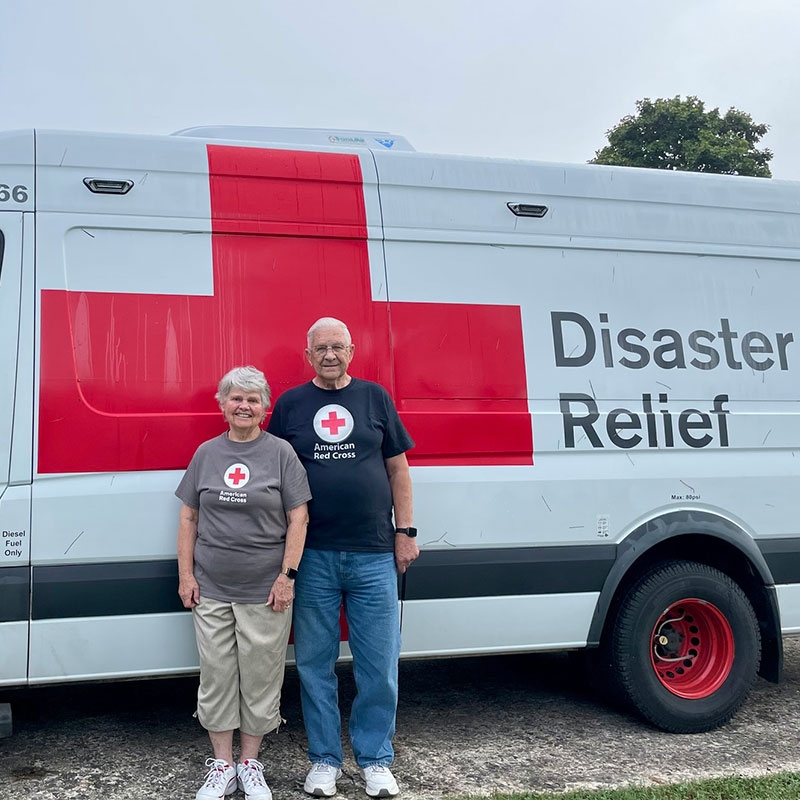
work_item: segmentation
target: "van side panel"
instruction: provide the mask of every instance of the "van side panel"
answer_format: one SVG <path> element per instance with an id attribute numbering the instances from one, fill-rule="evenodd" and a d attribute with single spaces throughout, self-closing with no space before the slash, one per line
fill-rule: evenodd
<path id="1" fill-rule="evenodd" d="M 301 354 L 307 317 L 317 313 L 307 295 L 326 287 L 333 293 L 329 304 L 360 315 L 369 314 L 369 283 L 361 279 L 362 293 L 353 291 L 353 279 L 367 262 L 365 214 L 358 161 L 354 156 L 341 176 L 334 169 L 344 156 L 315 154 L 254 150 L 262 159 L 246 158 L 247 148 L 210 148 L 204 168 L 211 171 L 208 218 L 196 220 L 197 236 L 185 227 L 165 231 L 139 230 L 136 247 L 136 218 L 126 220 L 127 238 L 116 231 L 75 226 L 82 249 L 71 249 L 67 238 L 67 257 L 75 252 L 75 266 L 66 264 L 67 286 L 42 292 L 42 357 L 39 455 L 40 473 L 184 468 L 197 444 L 220 430 L 212 388 L 233 364 L 270 361 L 267 370 L 289 381 L 302 378 Z M 86 291 L 88 264 L 100 269 L 111 246 L 95 254 L 85 248 L 85 236 L 95 249 L 111 233 L 120 250 L 132 247 L 141 260 L 160 249 L 162 254 L 147 294 L 135 286 L 126 293 L 105 290 L 103 275 L 96 275 L 94 291 Z M 195 269 L 203 282 L 204 261 L 211 275 L 206 297 L 187 290 L 192 280 L 182 274 Z M 180 274 L 182 287 L 174 294 L 163 295 L 158 273 Z M 208 241 L 209 253 L 203 260 L 184 244 L 197 239 Z M 82 432 L 88 430 L 118 445 L 100 450 Z M 356 181 L 349 210 L 345 209 L 348 181 Z M 370 317 L 369 326 L 386 335 L 385 307 L 383 325 Z M 322 264 L 337 277 L 331 282 L 321 272 Z M 80 274 L 75 291 L 70 286 L 74 269 Z M 203 232 L 213 216 L 213 237 Z M 276 342 L 298 341 L 297 350 Z M 176 223 L 159 217 L 159 227 Z M 183 175 L 165 176 L 179 184 Z M 156 181 L 150 171 L 147 189 Z M 365 342 L 365 365 L 371 364 Z"/>
<path id="2" fill-rule="evenodd" d="M 81 138 L 64 142 L 43 138 L 40 183 L 49 193 L 39 223 L 41 328 L 36 500 L 31 681 L 98 674 L 122 675 L 111 646 L 105 664 L 80 663 L 108 631 L 103 619 L 115 619 L 121 640 L 142 629 L 154 643 L 181 610 L 169 588 L 177 504 L 171 492 L 196 445 L 221 430 L 213 395 L 217 378 L 233 364 L 252 362 L 264 367 L 276 393 L 311 376 L 301 354 L 308 325 L 320 315 L 346 318 L 357 340 L 359 376 L 377 380 L 394 392 L 393 349 L 389 337 L 387 292 L 380 240 L 380 216 L 372 160 L 354 155 L 209 145 L 201 155 L 196 142 L 169 141 L 167 151 L 137 137 L 103 137 L 95 146 Z M 398 374 L 419 395 L 417 408 L 403 409 L 418 440 L 419 464 L 530 463 L 532 446 L 518 310 L 445 303 L 398 307 L 422 337 L 442 344 L 430 353 L 406 342 L 401 363 L 416 366 Z M 517 353 L 512 370 L 508 362 L 458 376 L 451 359 L 460 352 L 459 331 L 493 330 L 496 345 Z M 136 655 L 134 672 L 179 672 L 195 662 L 190 649 L 179 649 L 167 660 L 146 648 Z M 135 182 L 129 195 L 95 198 L 83 185 L 84 176 L 109 174 Z M 198 174 L 207 169 L 208 220 L 202 218 L 205 201 L 194 197 L 188 209 L 164 198 L 181 198 L 186 186 L 198 189 Z M 482 421 L 482 433 L 467 440 L 460 432 Z M 93 148 L 100 157 L 100 167 L 90 158 Z"/>
<path id="3" fill-rule="evenodd" d="M 454 633 L 439 653 L 518 646 L 523 639 L 477 611 L 471 591 L 503 599 L 503 613 L 526 620 L 528 646 L 551 642 L 550 619 L 565 621 L 558 641 L 584 642 L 594 609 L 580 600 L 589 592 L 596 600 L 615 557 L 605 554 L 644 521 L 678 509 L 699 510 L 724 517 L 758 540 L 770 537 L 790 556 L 800 544 L 797 497 L 800 436 L 800 334 L 793 299 L 800 291 L 800 222 L 796 186 L 748 179 L 684 175 L 424 155 L 376 153 L 385 231 L 385 253 L 401 410 L 418 405 L 419 385 L 400 376 L 413 370 L 400 359 L 411 341 L 422 347 L 411 322 L 394 308 L 448 302 L 516 309 L 524 351 L 527 407 L 532 419 L 533 458 L 530 466 L 439 466 L 415 471 L 415 508 L 424 553 L 408 576 L 404 643 L 421 653 L 438 644 L 424 635 L 423 619 Z M 452 369 L 470 374 L 490 361 L 515 373 L 518 351 L 505 345 L 493 351 L 494 337 L 471 330 L 460 335 L 461 349 Z M 521 590 L 514 568 L 529 545 L 554 552 L 551 572 L 530 565 L 531 582 Z M 514 216 L 507 204 L 545 205 L 548 214 L 539 219 Z M 800 584 L 799 568 L 780 576 L 786 588 Z M 797 613 L 789 606 L 781 610 L 790 631 L 796 628 Z M 529 604 L 537 594 L 546 601 L 534 611 Z M 507 401 L 516 402 L 513 387 L 505 386 Z M 476 625 L 459 627 L 466 615 Z M 792 593 L 779 591 L 782 604 Z M 462 432 L 468 442 L 475 427 Z M 426 566 L 435 555 L 437 570 Z"/>
<path id="4" fill-rule="evenodd" d="M 137 243 L 135 233 L 74 227 L 66 239 L 70 288 L 42 292 L 43 337 L 40 418 L 39 467 L 40 473 L 182 468 L 198 442 L 212 435 L 218 423 L 212 404 L 197 388 L 212 385 L 231 363 L 269 360 L 276 393 L 309 377 L 298 352 L 282 342 L 303 342 L 308 325 L 319 316 L 336 315 L 346 320 L 359 341 L 359 374 L 395 390 L 381 250 L 370 253 L 367 232 L 365 185 L 358 157 L 212 145 L 208 146 L 212 235 L 213 292 L 203 297 L 141 293 L 131 286 L 126 292 L 85 291 L 87 265 L 104 262 L 118 250 L 137 260 L 159 274 L 187 270 L 186 263 L 195 263 L 185 234 L 149 231 L 144 244 Z M 530 463 L 532 444 L 525 395 L 524 366 L 519 311 L 512 308 L 443 303 L 396 306 L 418 341 L 403 341 L 399 391 L 417 399 L 404 410 L 418 446 L 411 457 L 421 463 Z M 487 356 L 486 366 L 468 373 L 455 370 L 462 338 L 469 331 L 493 331 L 493 347 L 508 353 L 502 363 Z M 89 428 L 120 443 L 115 447 L 99 450 L 80 432 Z M 477 431 L 468 445 L 460 435 L 465 428 Z M 113 333 L 113 349 L 108 349 L 107 332 Z M 374 211 L 369 224 L 380 226 Z"/>
<path id="5" fill-rule="evenodd" d="M 0 616 L 0 683 L 13 685 L 22 683 L 27 679 L 30 599 L 31 595 L 30 575 L 32 470 L 33 448 L 32 440 L 33 422 L 33 313 L 34 303 L 33 268 L 34 258 L 33 213 L 22 214 L 21 243 L 21 276 L 17 306 L 19 334 L 16 343 L 16 369 L 2 370 L 3 374 L 15 376 L 15 380 L 6 381 L 7 388 L 14 390 L 13 407 L 7 421 L 11 423 L 11 453 L 8 486 L 0 494 Z M 0 307 L 0 330 L 14 319 L 14 310 Z M 7 327 L 0 338 L 8 344 L 6 356 L 15 352 L 13 335 L 6 336 Z M 0 214 L 0 224 L 8 233 L 7 221 L 11 215 Z M 10 287 L 0 273 L 0 295 Z M 10 267 L 4 278 L 14 273 Z M 14 248 L 9 246 L 5 253 L 11 253 Z"/>
<path id="6" fill-rule="evenodd" d="M 33 154 L 33 132 L 0 133 L 0 343 L 0 492 L 0 685 L 23 683 L 27 676 L 30 591 L 31 487 L 33 384 L 32 380 L 33 274 L 32 210 L 34 205 Z"/>
<path id="7" fill-rule="evenodd" d="M 243 362 L 264 368 L 275 394 L 312 376 L 302 354 L 307 328 L 317 317 L 331 315 L 347 320 L 357 345 L 353 372 L 388 387 L 417 444 L 410 454 L 422 556 L 407 576 L 403 649 L 406 656 L 582 647 L 586 642 L 602 591 L 628 535 L 646 522 L 677 510 L 716 516 L 768 546 L 771 563 L 800 550 L 796 495 L 800 425 L 795 298 L 799 295 L 800 225 L 795 188 L 776 183 L 394 153 L 349 152 L 207 143 L 200 139 L 45 133 L 38 139 L 36 428 L 31 553 L 32 574 L 30 682 L 180 672 L 197 666 L 190 620 L 176 596 L 174 487 L 198 443 L 225 429 L 213 397 L 220 374 Z M 800 562 L 786 558 L 777 584 L 786 631 L 796 629 Z M 86 177 L 132 180 L 134 188 L 125 195 L 93 195 L 83 183 Z M 514 216 L 509 202 L 547 206 L 539 220 Z"/>
<path id="8" fill-rule="evenodd" d="M 197 658 L 191 635 L 191 620 L 175 597 L 175 526 L 178 504 L 172 494 L 180 473 L 168 470 L 133 472 L 122 467 L 139 463 L 153 447 L 149 421 L 171 419 L 176 433 L 187 434 L 186 414 L 170 414 L 182 366 L 177 360 L 172 319 L 128 302 L 152 296 L 159 311 L 186 294 L 209 295 L 213 290 L 207 161 L 203 144 L 146 137 L 40 133 L 37 138 L 37 181 L 43 199 L 37 213 L 37 360 L 36 475 L 34 487 L 30 672 L 30 683 L 137 674 L 167 674 L 195 669 Z M 84 178 L 125 179 L 135 183 L 128 195 L 94 194 L 84 184 Z M 124 315 L 132 313 L 139 340 L 132 350 L 125 336 Z M 135 654 L 130 654 L 130 641 L 140 643 Z M 166 437 L 160 444 L 169 452 L 171 441 Z M 104 463 L 117 469 L 97 472 Z M 130 434 L 131 422 L 138 426 L 138 434 Z M 165 638 L 176 646 L 164 650 Z"/>
<path id="9" fill-rule="evenodd" d="M 31 681 L 98 676 L 182 672 L 197 666 L 189 617 L 179 606 L 174 555 L 178 503 L 172 493 L 196 445 L 225 428 L 213 397 L 219 376 L 236 364 L 254 363 L 265 369 L 276 390 L 304 379 L 302 350 L 308 325 L 316 316 L 333 313 L 353 317 L 355 326 L 369 331 L 360 353 L 365 370 L 384 380 L 390 367 L 375 354 L 389 351 L 384 275 L 379 246 L 375 282 L 370 275 L 370 226 L 378 220 L 371 158 L 366 158 L 366 180 L 358 156 L 204 145 L 198 141 L 141 142 L 137 136 L 98 143 L 106 171 L 135 181 L 130 216 L 125 197 L 105 196 L 102 208 L 82 184 L 86 173 L 109 177 L 90 164 L 83 141 L 67 146 L 55 141 L 42 143 L 42 182 L 72 211 L 42 211 L 40 247 L 50 258 L 40 262 L 41 336 L 39 427 L 35 525 L 39 535 L 34 555 Z M 205 178 L 204 202 L 193 198 L 191 217 L 180 201 L 186 185 L 197 189 L 198 175 Z M 132 637 L 151 644 L 121 658 Z M 164 639 L 181 644 L 166 657 L 156 643 Z M 364 184 L 372 185 L 372 198 L 365 203 Z"/>

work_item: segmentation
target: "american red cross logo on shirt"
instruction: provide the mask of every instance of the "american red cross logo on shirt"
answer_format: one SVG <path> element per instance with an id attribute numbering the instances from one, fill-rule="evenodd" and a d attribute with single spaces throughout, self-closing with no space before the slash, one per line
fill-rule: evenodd
<path id="1" fill-rule="evenodd" d="M 321 420 L 321 425 L 329 430 L 333 437 L 337 435 L 341 426 L 346 426 L 346 420 L 337 416 L 336 411 L 330 411 L 328 417 L 329 418 Z"/>
<path id="2" fill-rule="evenodd" d="M 340 442 L 345 440 L 352 434 L 354 422 L 352 415 L 345 407 L 335 404 L 331 404 L 323 407 L 316 412 L 314 419 L 314 429 L 317 436 L 326 442 Z"/>
<path id="3" fill-rule="evenodd" d="M 245 478 L 245 473 L 242 472 L 240 468 L 237 467 L 233 472 L 229 473 L 228 478 L 235 484 L 233 485 L 238 485 L 240 481 Z"/>
<path id="4" fill-rule="evenodd" d="M 241 463 L 236 463 L 226 469 L 223 478 L 227 487 L 234 489 L 242 489 L 249 481 L 250 475 L 248 467 Z"/>

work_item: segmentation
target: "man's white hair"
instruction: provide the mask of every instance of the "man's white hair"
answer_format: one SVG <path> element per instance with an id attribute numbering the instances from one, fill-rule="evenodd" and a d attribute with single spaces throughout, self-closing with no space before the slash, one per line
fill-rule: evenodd
<path id="1" fill-rule="evenodd" d="M 323 317 L 314 322 L 307 332 L 307 345 L 310 349 L 313 336 L 316 331 L 323 328 L 338 328 L 343 331 L 348 345 L 352 344 L 352 337 L 345 323 L 333 317 Z"/>

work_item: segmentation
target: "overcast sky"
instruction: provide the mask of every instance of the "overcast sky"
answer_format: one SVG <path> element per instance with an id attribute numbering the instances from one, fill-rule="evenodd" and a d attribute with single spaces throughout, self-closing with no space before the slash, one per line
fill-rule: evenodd
<path id="1" fill-rule="evenodd" d="M 773 150 L 772 172 L 775 178 L 800 180 L 800 3 L 790 0 L 488 0 L 281 0 L 0 0 L 0 130 L 33 127 L 163 133 L 205 123 L 384 130 L 407 137 L 417 150 L 583 163 L 606 143 L 605 133 L 624 115 L 634 113 L 636 99 L 696 95 L 710 108 L 735 106 L 771 128 L 760 144 Z"/>

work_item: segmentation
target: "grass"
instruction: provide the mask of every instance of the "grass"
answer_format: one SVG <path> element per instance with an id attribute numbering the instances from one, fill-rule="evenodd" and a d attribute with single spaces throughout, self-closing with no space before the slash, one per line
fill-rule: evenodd
<path id="1" fill-rule="evenodd" d="M 688 783 L 616 789 L 590 790 L 586 789 L 561 793 L 526 793 L 503 795 L 497 794 L 492 796 L 492 800 L 796 800 L 800 799 L 800 774 L 786 772 L 758 778 L 728 777 Z"/>

